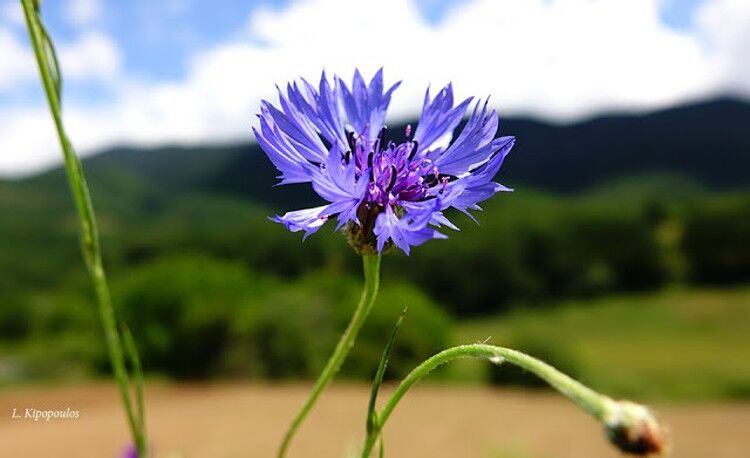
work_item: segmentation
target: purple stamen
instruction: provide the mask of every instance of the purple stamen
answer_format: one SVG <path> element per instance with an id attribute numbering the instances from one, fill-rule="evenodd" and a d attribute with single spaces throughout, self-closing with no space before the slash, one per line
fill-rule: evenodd
<path id="1" fill-rule="evenodd" d="M 394 185 L 395 185 L 397 177 L 397 170 L 395 166 L 391 164 L 390 169 L 390 175 L 391 175 L 388 186 L 386 188 L 386 193 L 388 193 L 392 190 Z"/>
<path id="2" fill-rule="evenodd" d="M 381 148 L 386 144 L 386 139 L 387 127 L 384 126 L 381 130 L 379 136 L 379 141 L 378 145 L 380 149 Z"/>
<path id="3" fill-rule="evenodd" d="M 416 153 L 418 148 L 418 141 L 415 140 L 412 142 L 413 146 L 409 154 L 408 159 L 411 161 Z"/>

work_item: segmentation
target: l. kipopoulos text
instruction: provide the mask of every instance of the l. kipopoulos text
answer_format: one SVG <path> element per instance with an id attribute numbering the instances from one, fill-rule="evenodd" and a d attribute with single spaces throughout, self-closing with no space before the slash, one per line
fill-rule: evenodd
<path id="1" fill-rule="evenodd" d="M 29 408 L 13 408 L 11 418 L 15 420 L 31 420 L 36 421 L 45 420 L 43 421 L 62 420 L 77 419 L 80 415 L 80 411 L 69 408 L 62 410 L 43 409 Z"/>

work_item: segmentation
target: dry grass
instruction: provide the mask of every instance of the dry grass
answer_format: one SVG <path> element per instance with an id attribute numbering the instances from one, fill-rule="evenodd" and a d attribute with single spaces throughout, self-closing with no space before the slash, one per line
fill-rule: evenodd
<path id="1" fill-rule="evenodd" d="M 608 445 L 597 423 L 554 394 L 423 385 L 411 393 L 399 407 L 386 431 L 387 457 L 492 457 L 496 458 L 567 457 L 619 457 Z M 308 387 L 301 385 L 224 384 L 218 385 L 160 385 L 152 382 L 147 393 L 149 430 L 158 457 L 271 457 L 287 422 L 304 398 Z M 52 388 L 15 388 L 0 392 L 0 442 L 3 456 L 18 458 L 35 457 L 115 457 L 128 439 L 117 397 L 111 384 Z M 677 406 L 657 406 L 662 418 L 670 424 L 676 445 L 673 457 L 749 457 L 750 403 Z M 337 385 L 325 395 L 292 447 L 291 457 L 342 457 L 357 447 L 362 439 L 368 387 L 361 385 Z M 74 420 L 54 420 L 49 422 L 10 418 L 13 408 L 78 409 L 81 417 Z"/>

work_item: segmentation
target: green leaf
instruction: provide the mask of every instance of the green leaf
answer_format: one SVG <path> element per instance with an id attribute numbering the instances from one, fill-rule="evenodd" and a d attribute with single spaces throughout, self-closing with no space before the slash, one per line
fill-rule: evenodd
<path id="1" fill-rule="evenodd" d="M 383 380 L 388 361 L 399 329 L 403 321 L 407 309 L 405 307 L 392 331 L 384 351 L 374 378 L 368 408 L 366 428 L 368 435 L 373 433 L 379 425 L 375 408 L 376 401 L 378 392 Z"/>
<path id="2" fill-rule="evenodd" d="M 58 104 L 61 104 L 62 90 L 62 75 L 58 58 L 52 41 L 43 23 L 39 19 L 38 25 L 42 35 L 43 45 L 49 65 L 50 74 L 53 84 Z"/>

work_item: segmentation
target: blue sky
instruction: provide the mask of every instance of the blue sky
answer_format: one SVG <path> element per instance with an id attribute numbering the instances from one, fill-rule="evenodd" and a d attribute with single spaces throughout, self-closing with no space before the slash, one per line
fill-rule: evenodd
<path id="1" fill-rule="evenodd" d="M 688 30 L 694 26 L 693 21 L 693 15 L 697 8 L 706 0 L 666 0 L 663 4 L 660 10 L 661 14 L 661 18 L 668 26 L 680 29 Z"/>
<path id="2" fill-rule="evenodd" d="M 186 60 L 195 49 L 205 48 L 218 44 L 232 37 L 244 24 L 253 11 L 260 7 L 283 8 L 285 0 L 255 0 L 251 1 L 229 0 L 212 1 L 182 0 L 161 1 L 141 0 L 115 1 L 109 0 L 100 2 L 103 6 L 98 21 L 98 27 L 111 36 L 121 47 L 126 68 L 129 72 L 149 78 L 158 79 L 178 78 L 184 74 Z M 48 2 L 45 17 L 53 34 L 64 39 L 73 39 L 80 30 L 78 25 L 71 22 L 67 16 L 65 2 Z"/>
<path id="3" fill-rule="evenodd" d="M 250 139 L 248 126 L 261 98 L 272 97 L 274 85 L 299 76 L 315 78 L 323 68 L 348 75 L 358 66 L 367 74 L 384 65 L 386 77 L 405 80 L 394 99 L 392 116 L 404 118 L 419 112 L 424 87 L 453 81 L 460 95 L 490 95 L 502 115 L 524 113 L 565 121 L 612 109 L 645 110 L 726 92 L 750 93 L 750 68 L 742 56 L 750 44 L 750 2 L 743 0 L 218 0 L 57 0 L 43 2 L 43 14 L 61 56 L 65 78 L 65 105 L 70 131 L 84 154 L 115 143 L 157 144 L 161 143 Z M 16 155 L 0 154 L 0 176 L 27 173 L 55 164 L 57 153 L 16 0 L 0 1 L 0 151 L 21 151 Z"/>

